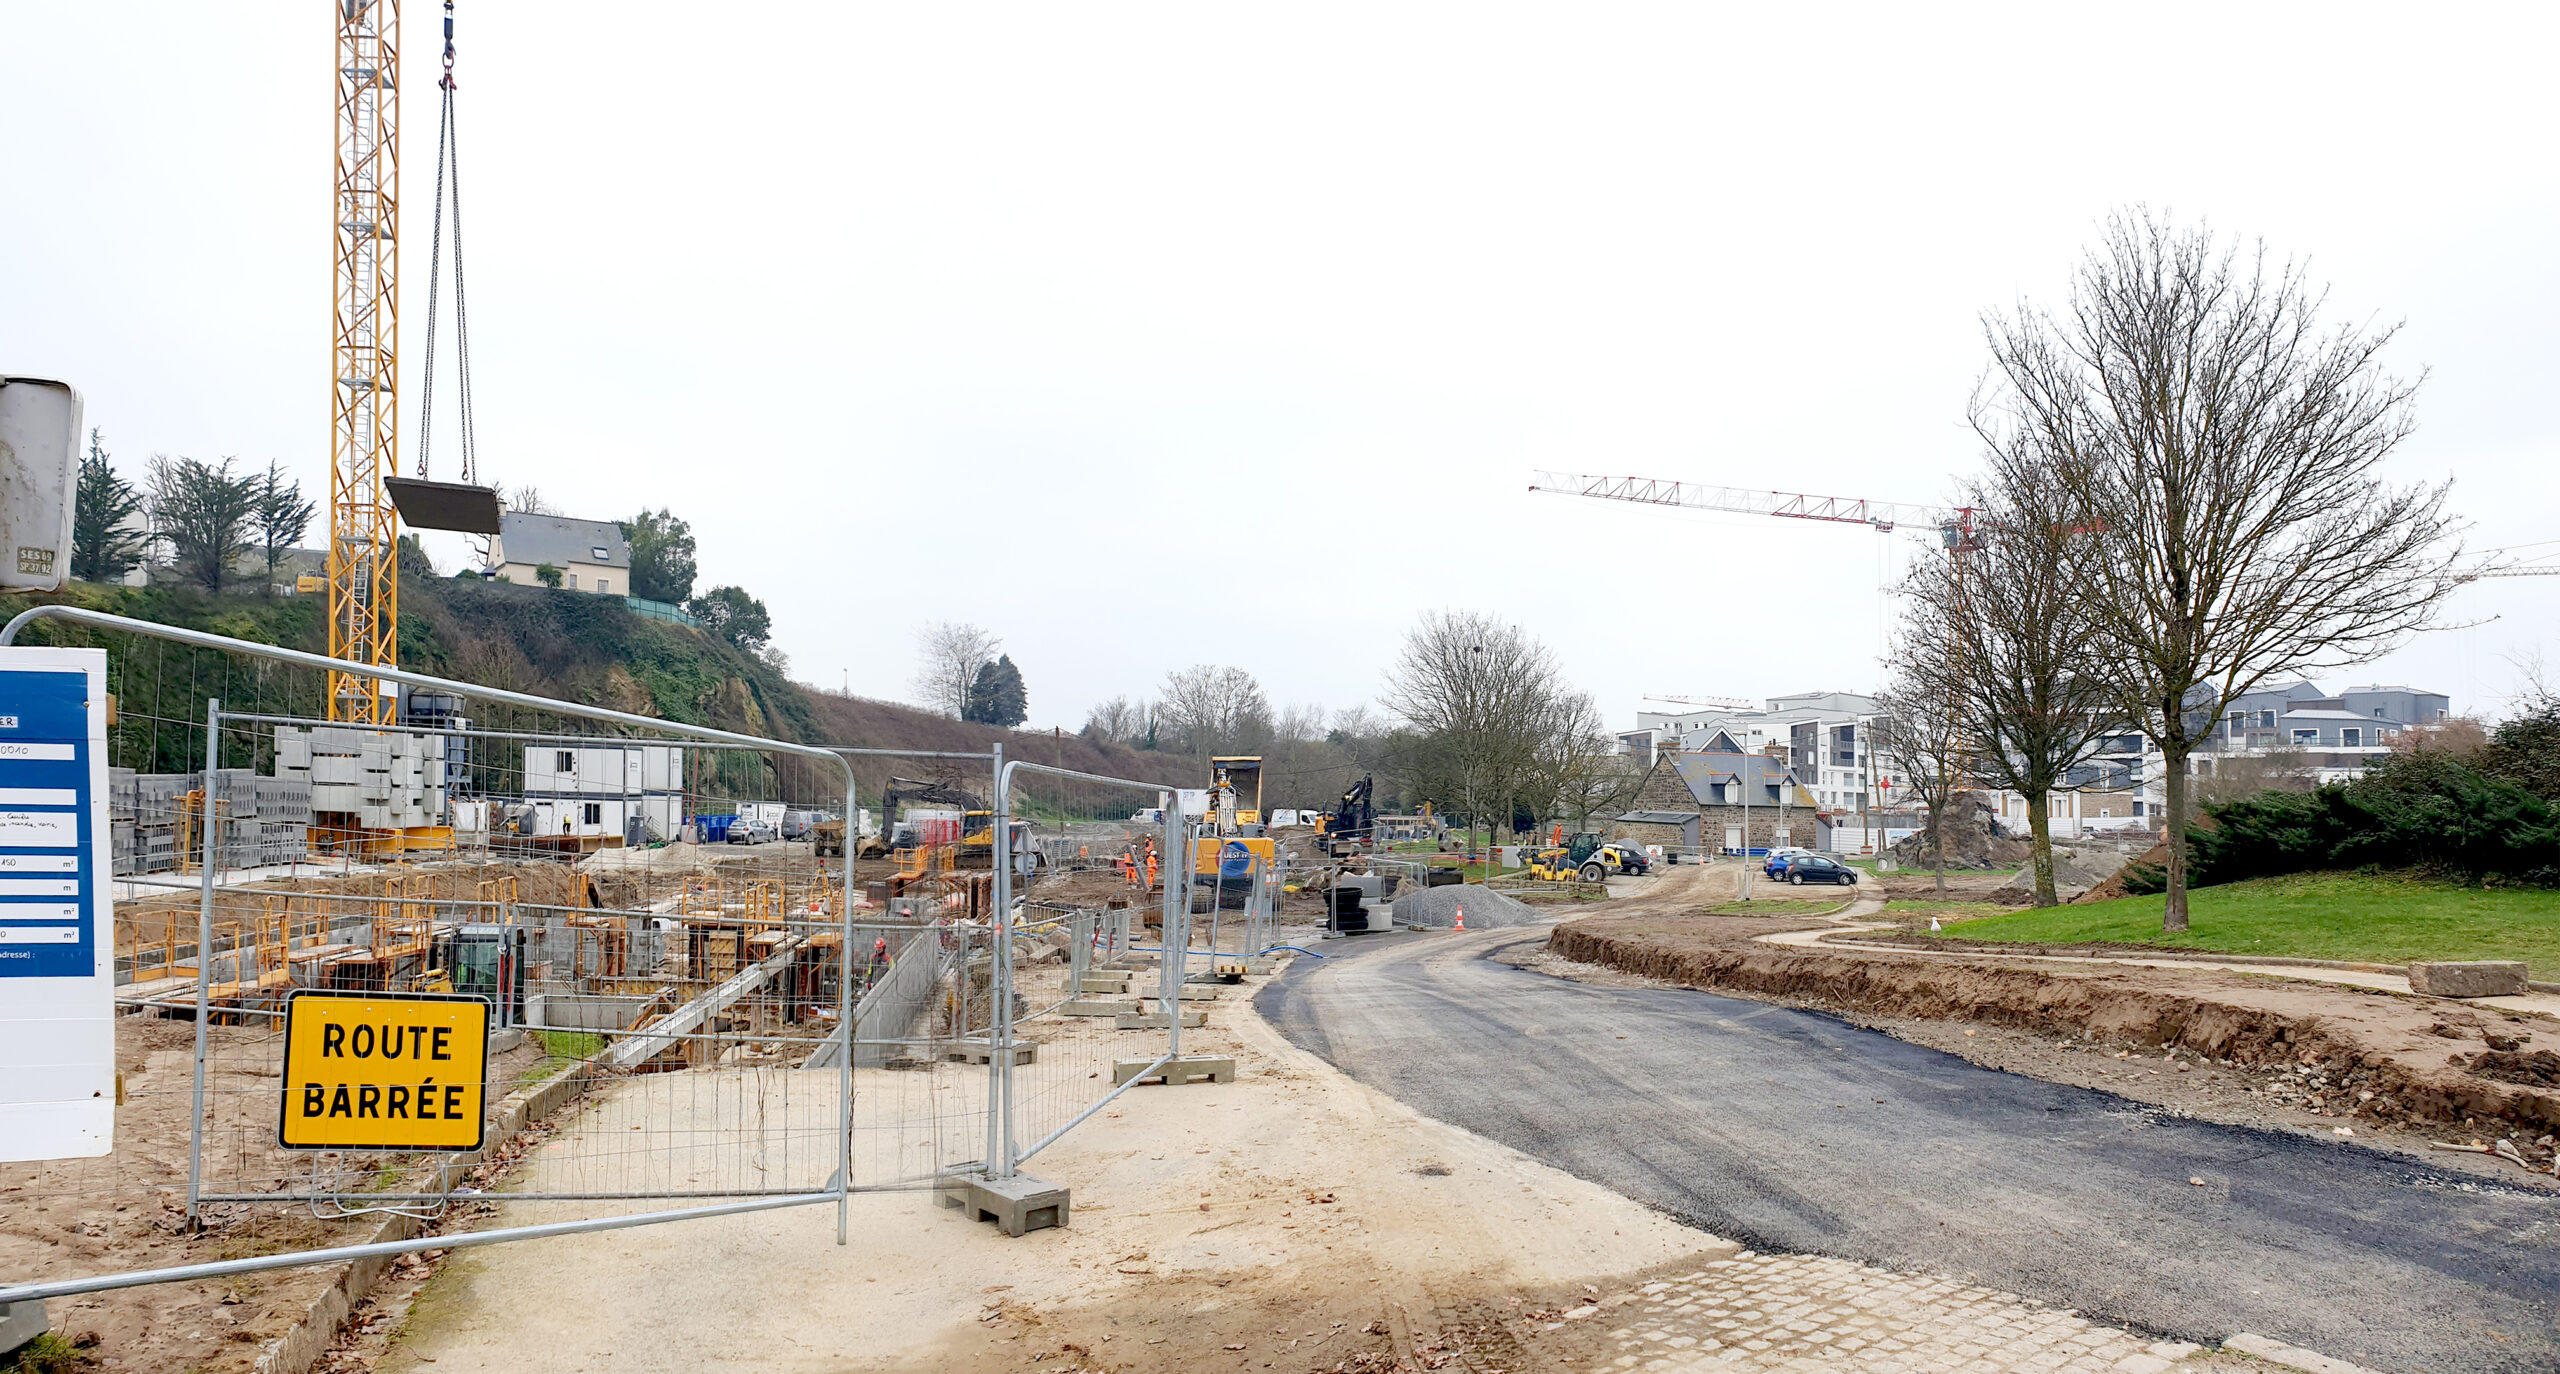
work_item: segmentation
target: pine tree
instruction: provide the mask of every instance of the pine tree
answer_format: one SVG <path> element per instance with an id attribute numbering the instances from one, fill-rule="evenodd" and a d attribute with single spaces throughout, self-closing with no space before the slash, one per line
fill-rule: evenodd
<path id="1" fill-rule="evenodd" d="M 96 583 L 120 580 L 142 557 L 141 537 L 124 524 L 143 508 L 140 495 L 116 473 L 102 444 L 101 431 L 93 427 L 88 452 L 80 461 L 76 495 L 71 576 Z"/>
<path id="2" fill-rule="evenodd" d="M 981 667 L 970 687 L 962 718 L 969 722 L 1005 727 L 1020 725 L 1027 717 L 1027 697 L 1021 674 L 1008 655 L 1000 655 L 996 660 Z"/>

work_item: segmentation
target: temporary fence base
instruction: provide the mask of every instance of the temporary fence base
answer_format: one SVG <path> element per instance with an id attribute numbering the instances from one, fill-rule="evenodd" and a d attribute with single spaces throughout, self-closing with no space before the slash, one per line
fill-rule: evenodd
<path id="1" fill-rule="evenodd" d="M 44 1301 L 40 1298 L 0 1303 L 0 1359 L 6 1359 L 50 1330 Z"/>
<path id="2" fill-rule="evenodd" d="M 979 1173 L 946 1175 L 941 1181 L 937 1197 L 942 1206 L 963 1210 L 972 1220 L 992 1223 L 1016 1238 L 1032 1230 L 1067 1226 L 1069 1217 L 1069 1189 L 1020 1172 L 1004 1179 L 990 1179 Z"/>
<path id="3" fill-rule="evenodd" d="M 1154 1078 L 1169 1086 L 1194 1082 L 1232 1083 L 1236 1075 L 1235 1061 L 1231 1058 L 1187 1057 L 1178 1059 L 1118 1061 L 1114 1070 L 1114 1084 L 1128 1084 Z"/>
<path id="4" fill-rule="evenodd" d="M 1115 1019 L 1115 1030 L 1167 1030 L 1171 1028 L 1170 1017 L 1166 1012 L 1122 1014 Z M 1202 1011 L 1186 1011 L 1180 1014 L 1182 1028 L 1200 1028 L 1206 1025 L 1206 1013 Z"/>

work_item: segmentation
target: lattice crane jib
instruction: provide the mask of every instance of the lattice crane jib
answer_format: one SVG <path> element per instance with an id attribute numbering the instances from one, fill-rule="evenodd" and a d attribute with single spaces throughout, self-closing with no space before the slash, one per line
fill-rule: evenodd
<path id="1" fill-rule="evenodd" d="M 328 572 L 329 655 L 342 660 L 391 666 L 397 665 L 397 512 L 386 496 L 383 480 L 397 475 L 399 0 L 334 0 L 336 35 L 331 467 Z M 386 723 L 393 712 L 376 679 L 332 671 L 328 686 L 330 719 L 363 723 Z"/>
<path id="2" fill-rule="evenodd" d="M 1977 509 L 1725 487 L 1639 477 L 1539 471 L 1531 491 L 1651 505 L 1833 523 L 1862 524 L 1889 535 L 1902 526 L 1934 527 L 1953 567 L 1955 610 L 1960 619 L 1968 614 L 1971 594 L 1970 555 L 1979 552 L 1990 529 Z M 1945 744 L 1939 752 L 1958 779 L 1977 779 L 1980 750 L 1962 726 L 1961 704 L 1951 697 L 1944 705 Z M 1960 636 L 1954 650 L 1964 652 Z"/>

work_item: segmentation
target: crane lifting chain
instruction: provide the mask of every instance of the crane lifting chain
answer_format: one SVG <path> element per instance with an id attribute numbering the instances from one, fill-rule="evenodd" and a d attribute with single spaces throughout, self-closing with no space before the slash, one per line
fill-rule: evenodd
<path id="1" fill-rule="evenodd" d="M 456 400 L 461 432 L 460 482 L 470 484 L 477 482 L 476 433 L 469 354 L 455 95 L 455 0 L 444 0 L 441 102 L 436 169 L 435 212 L 431 234 L 431 256 L 417 468 L 418 478 L 430 479 L 438 326 L 443 285 L 442 253 L 448 185 L 451 189 L 453 340 L 456 368 Z"/>

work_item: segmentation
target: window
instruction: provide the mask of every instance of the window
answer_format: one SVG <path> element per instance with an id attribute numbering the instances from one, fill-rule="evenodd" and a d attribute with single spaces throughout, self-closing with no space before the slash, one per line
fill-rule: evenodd
<path id="1" fill-rule="evenodd" d="M 555 751 L 555 772 L 562 773 L 575 773 L 575 756 L 573 752 L 568 750 Z"/>
<path id="2" fill-rule="evenodd" d="M 2385 718 L 2386 713 L 2384 707 L 2376 707 L 2373 711 L 2373 716 L 2378 719 Z"/>
<path id="3" fill-rule="evenodd" d="M 608 563 L 611 559 L 610 552 L 605 548 L 597 546 L 591 548 L 591 554 L 594 560 L 599 563 Z"/>
<path id="4" fill-rule="evenodd" d="M 2138 817 L 2143 816 L 2145 803 L 2141 800 L 2137 799 L 2132 802 L 2132 815 Z"/>
<path id="5" fill-rule="evenodd" d="M 579 585 L 578 578 L 578 574 L 573 571 L 566 574 L 566 584 L 568 589 L 577 589 Z"/>
<path id="6" fill-rule="evenodd" d="M 2357 727 L 2346 727 L 2341 730 L 2341 747 L 2361 747 L 2363 740 L 2363 731 Z"/>
<path id="7" fill-rule="evenodd" d="M 595 591 L 601 594 L 609 592 L 609 580 L 604 578 L 597 578 L 595 585 Z"/>
<path id="8" fill-rule="evenodd" d="M 2316 744 L 2318 740 L 2318 733 L 2316 729 L 2308 729 L 2296 728 L 2291 733 L 2292 741 L 2296 744 Z"/>
<path id="9" fill-rule="evenodd" d="M 592 825 L 601 825 L 601 803 L 585 803 L 583 811 L 583 819 L 585 824 Z"/>

